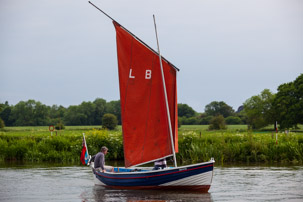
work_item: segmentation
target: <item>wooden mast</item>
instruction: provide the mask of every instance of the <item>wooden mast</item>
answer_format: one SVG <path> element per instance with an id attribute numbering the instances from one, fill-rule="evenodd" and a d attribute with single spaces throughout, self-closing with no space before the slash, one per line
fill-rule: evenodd
<path id="1" fill-rule="evenodd" d="M 169 129 L 171 141 L 171 144 L 173 153 L 174 163 L 175 167 L 177 167 L 177 164 L 175 150 L 173 138 L 172 128 L 171 123 L 170 113 L 169 109 L 167 93 L 166 88 L 164 73 L 163 69 L 162 60 L 160 52 L 158 37 L 157 33 L 157 29 L 156 25 L 155 16 L 153 15 L 155 30 L 156 37 L 157 41 L 158 53 L 160 62 L 160 66 L 162 79 L 163 87 L 165 98 L 166 109 L 168 120 Z"/>

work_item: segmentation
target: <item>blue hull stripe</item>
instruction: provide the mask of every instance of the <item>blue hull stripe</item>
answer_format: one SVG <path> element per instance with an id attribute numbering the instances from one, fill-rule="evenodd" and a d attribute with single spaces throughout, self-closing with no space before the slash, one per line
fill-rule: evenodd
<path id="1" fill-rule="evenodd" d="M 213 170 L 213 163 L 209 163 L 211 164 L 202 165 L 190 166 L 182 168 L 178 168 L 170 170 L 160 170 L 159 172 L 133 173 L 125 174 L 121 174 L 117 175 L 117 174 L 106 173 L 96 172 L 96 177 L 103 183 L 109 186 L 155 186 L 170 182 L 199 174 Z"/>

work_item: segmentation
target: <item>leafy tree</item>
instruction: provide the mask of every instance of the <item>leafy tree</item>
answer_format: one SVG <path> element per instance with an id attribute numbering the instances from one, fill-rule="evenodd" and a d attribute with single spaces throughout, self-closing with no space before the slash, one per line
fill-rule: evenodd
<path id="1" fill-rule="evenodd" d="M 181 103 L 179 104 L 178 105 L 178 116 L 181 117 L 187 117 L 187 118 L 195 116 L 196 112 L 189 106 L 187 104 L 183 104 Z"/>
<path id="2" fill-rule="evenodd" d="M 278 87 L 278 91 L 275 97 L 273 104 L 273 106 L 278 123 L 282 129 L 287 128 L 297 127 L 297 124 L 302 124 L 303 122 L 303 74 L 299 75 L 294 82 L 287 83 L 283 84 Z"/>
<path id="3" fill-rule="evenodd" d="M 111 130 L 115 129 L 117 125 L 118 121 L 116 116 L 113 114 L 108 113 L 104 115 L 102 119 L 102 124 L 103 128 L 105 128 Z"/>
<path id="4" fill-rule="evenodd" d="M 78 106 L 69 106 L 67 109 L 67 110 L 64 117 L 64 121 L 66 124 L 67 125 L 83 125 L 84 122 L 85 124 L 86 119 L 86 115 L 82 113 Z"/>
<path id="5" fill-rule="evenodd" d="M 80 105 L 76 106 L 69 106 L 67 110 L 64 117 L 64 120 L 67 125 L 93 125 L 95 122 L 95 105 L 91 102 L 82 102 Z"/>
<path id="6" fill-rule="evenodd" d="M 237 113 L 236 112 L 237 118 L 238 116 L 241 120 L 242 124 L 247 124 L 247 117 L 244 111 L 243 110 L 241 111 Z"/>
<path id="7" fill-rule="evenodd" d="M 0 129 L 5 127 L 5 126 L 4 122 L 1 118 L 0 116 Z M 4 105 L 2 104 L 0 104 L 0 113 L 1 113 L 4 107 Z"/>
<path id="8" fill-rule="evenodd" d="M 238 125 L 243 124 L 241 118 L 236 116 L 230 116 L 225 119 L 226 124 L 231 125 Z"/>
<path id="9" fill-rule="evenodd" d="M 112 101 L 108 103 L 104 99 L 98 98 L 93 102 L 82 102 L 80 105 L 76 106 L 70 106 L 66 111 L 64 117 L 64 122 L 68 125 L 98 125 L 102 124 L 102 117 L 107 113 L 114 114 L 119 120 L 121 124 L 121 118 L 120 101 Z"/>
<path id="10" fill-rule="evenodd" d="M 12 116 L 12 108 L 14 107 L 10 106 L 9 105 L 7 101 L 5 104 L 2 104 L 3 109 L 2 110 L 0 113 L 0 116 L 1 118 L 4 122 L 6 126 L 13 126 L 15 121 Z"/>
<path id="11" fill-rule="evenodd" d="M 4 121 L 0 118 L 0 129 L 5 127 Z"/>
<path id="12" fill-rule="evenodd" d="M 210 122 L 209 129 L 210 130 L 222 130 L 226 129 L 226 125 L 223 115 L 219 115 L 214 117 L 213 118 Z"/>
<path id="13" fill-rule="evenodd" d="M 272 108 L 272 104 L 274 99 L 274 94 L 271 93 L 269 89 L 266 89 L 262 91 L 260 95 L 254 96 L 245 101 L 244 105 L 243 103 L 244 108 L 244 112 L 247 117 L 247 121 L 248 125 L 254 129 L 258 129 L 266 126 L 271 123 L 274 123 L 274 112 Z"/>
<path id="14" fill-rule="evenodd" d="M 17 104 L 15 106 L 12 110 L 11 115 L 14 120 L 15 120 L 14 125 L 19 126 L 40 126 L 47 125 L 49 116 L 49 112 L 48 107 L 40 102 L 36 102 L 35 100 L 29 100 L 25 102 L 21 101 Z"/>
<path id="15" fill-rule="evenodd" d="M 23 101 L 21 101 L 17 104 L 15 106 L 13 109 L 12 113 L 12 117 L 16 120 L 15 123 L 16 126 L 34 126 L 34 117 L 33 108 L 34 102 L 33 100 L 29 100 L 27 103 Z"/>
<path id="16" fill-rule="evenodd" d="M 66 108 L 60 105 L 61 106 L 53 105 L 50 107 L 49 108 L 49 112 L 50 110 L 49 114 L 50 120 L 49 124 L 51 125 L 55 125 L 53 124 L 60 122 L 64 118 L 66 110 Z"/>
<path id="17" fill-rule="evenodd" d="M 181 120 L 179 118 L 178 120 L 178 128 L 180 128 L 182 124 Z"/>
<path id="18" fill-rule="evenodd" d="M 202 118 L 199 123 L 201 125 L 209 125 L 211 120 L 213 119 L 213 116 L 207 116 L 203 118 Z"/>
<path id="19" fill-rule="evenodd" d="M 232 116 L 234 113 L 234 111 L 231 106 L 227 105 L 226 103 L 222 101 L 218 102 L 219 101 L 214 101 L 209 104 L 205 106 L 205 113 L 209 116 L 215 116 L 222 115 L 224 117 Z"/>
<path id="20" fill-rule="evenodd" d="M 211 120 L 212 120 L 213 116 L 209 116 L 205 113 L 201 113 L 198 118 L 199 118 L 199 125 L 209 125 Z"/>
<path id="21" fill-rule="evenodd" d="M 34 107 L 33 113 L 34 111 L 34 121 L 35 119 L 34 125 L 37 126 L 44 126 L 48 124 L 49 122 L 49 108 L 45 105 L 38 101 L 37 103 L 36 101 L 33 107 Z"/>
<path id="22" fill-rule="evenodd" d="M 57 130 L 61 130 L 65 129 L 65 127 L 62 121 L 60 120 L 55 126 L 56 131 Z"/>
<path id="23" fill-rule="evenodd" d="M 238 114 L 242 112 L 244 108 L 242 104 L 241 106 L 239 106 L 236 112 Z"/>
<path id="24" fill-rule="evenodd" d="M 118 120 L 118 124 L 121 124 L 121 109 L 120 100 L 116 101 L 111 101 L 106 104 L 106 108 L 105 112 L 108 113 L 114 114 L 117 118 Z"/>
<path id="25" fill-rule="evenodd" d="M 101 125 L 102 123 L 102 118 L 105 113 L 106 107 L 106 100 L 99 98 L 98 98 L 93 102 L 95 106 L 94 119 L 94 125 Z"/>
<path id="26" fill-rule="evenodd" d="M 186 125 L 198 125 L 199 123 L 198 117 L 188 117 L 190 118 L 184 117 L 179 117 L 179 119 L 181 123 L 181 124 Z"/>
<path id="27" fill-rule="evenodd" d="M 91 102 L 83 102 L 80 104 L 78 109 L 80 113 L 84 115 L 85 119 L 81 124 L 82 125 L 93 125 L 95 121 L 94 122 L 95 115 L 94 117 L 95 113 L 95 105 Z"/>

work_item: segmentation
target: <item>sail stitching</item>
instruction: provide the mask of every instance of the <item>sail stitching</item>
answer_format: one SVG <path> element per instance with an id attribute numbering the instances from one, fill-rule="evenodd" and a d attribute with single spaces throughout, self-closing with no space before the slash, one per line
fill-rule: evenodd
<path id="1" fill-rule="evenodd" d="M 151 77 L 150 86 L 151 86 L 149 90 L 150 91 L 149 93 L 149 97 L 148 102 L 149 100 L 148 107 L 147 116 L 146 121 L 145 128 L 144 143 L 146 142 L 146 138 L 148 126 L 148 123 L 150 111 L 151 95 L 152 89 L 152 85 L 153 77 Z M 154 62 L 155 60 L 153 55 L 152 64 L 152 73 L 154 69 Z M 145 144 L 143 144 L 142 152 L 141 155 L 141 159 L 142 159 L 144 151 L 144 146 Z"/>
<path id="2" fill-rule="evenodd" d="M 128 77 L 126 86 L 125 91 L 124 104 L 126 107 L 127 95 L 128 89 L 130 78 Z M 133 38 L 132 36 L 131 45 L 130 56 L 129 69 L 131 69 L 132 61 L 133 45 Z M 125 113 L 125 108 L 124 106 L 123 113 L 124 115 Z M 128 160 L 127 161 L 126 156 L 124 156 L 125 160 L 126 163 Z M 125 151 L 124 152 L 125 154 Z"/>

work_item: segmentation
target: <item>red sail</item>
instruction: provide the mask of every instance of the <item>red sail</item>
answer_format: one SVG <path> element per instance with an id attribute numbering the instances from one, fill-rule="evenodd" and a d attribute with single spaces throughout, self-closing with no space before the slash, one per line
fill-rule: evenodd
<path id="1" fill-rule="evenodd" d="M 124 149 L 125 163 L 125 167 L 128 167 L 148 162 L 165 157 L 171 156 L 173 153 L 169 129 L 161 72 L 158 54 L 129 32 L 117 23 L 114 22 L 116 33 L 118 61 L 120 90 L 121 111 Z M 178 151 L 177 100 L 177 94 L 176 77 L 177 69 L 163 58 L 162 61 L 166 87 L 171 121 L 174 143 L 176 152 Z"/>

